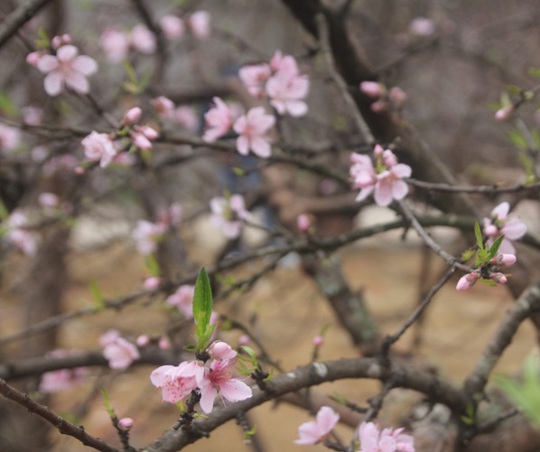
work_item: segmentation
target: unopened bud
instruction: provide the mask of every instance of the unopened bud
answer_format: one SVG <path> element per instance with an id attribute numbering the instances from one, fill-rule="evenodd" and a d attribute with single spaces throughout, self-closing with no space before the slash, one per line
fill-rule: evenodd
<path id="1" fill-rule="evenodd" d="M 132 125 L 136 123 L 141 119 L 142 115 L 142 109 L 139 107 L 133 107 L 126 112 L 124 116 L 124 123 L 127 125 Z"/>
<path id="2" fill-rule="evenodd" d="M 166 350 L 170 348 L 171 346 L 170 340 L 166 337 L 161 337 L 159 340 L 159 341 L 158 345 L 161 350 Z"/>
<path id="3" fill-rule="evenodd" d="M 143 347 L 147 346 L 150 342 L 150 337 L 147 335 L 141 335 L 136 339 L 136 343 L 138 347 Z"/>
<path id="4" fill-rule="evenodd" d="M 499 234 L 499 230 L 496 225 L 490 224 L 484 227 L 484 233 L 489 237 L 493 237 L 498 235 Z"/>
<path id="5" fill-rule="evenodd" d="M 309 215 L 305 214 L 300 214 L 297 218 L 297 227 L 300 232 L 307 233 L 312 225 L 311 222 Z"/>
<path id="6" fill-rule="evenodd" d="M 118 425 L 121 429 L 126 430 L 127 430 L 131 429 L 134 423 L 134 421 L 130 418 L 123 418 L 118 421 Z"/>
<path id="7" fill-rule="evenodd" d="M 504 107 L 496 111 L 495 115 L 495 119 L 498 121 L 504 121 L 510 118 L 514 112 L 515 110 L 512 104 L 508 106 Z"/>
<path id="8" fill-rule="evenodd" d="M 491 279 L 495 282 L 499 284 L 504 284 L 507 282 L 507 278 L 503 273 L 497 272 L 492 274 L 491 275 Z"/>
<path id="9" fill-rule="evenodd" d="M 360 84 L 360 91 L 366 95 L 368 96 L 376 99 L 382 96 L 383 92 L 381 86 L 378 82 L 372 81 L 365 81 L 361 83 Z"/>
<path id="10" fill-rule="evenodd" d="M 460 291 L 464 291 L 467 290 L 473 286 L 479 278 L 479 274 L 475 272 L 471 272 L 461 277 L 456 286 L 456 290 Z"/>
<path id="11" fill-rule="evenodd" d="M 324 339 L 323 336 L 319 335 L 318 335 L 313 338 L 313 345 L 317 347 L 319 347 L 324 343 Z"/>
<path id="12" fill-rule="evenodd" d="M 513 265 L 516 261 L 517 259 L 515 255 L 513 254 L 500 253 L 495 256 L 490 262 L 495 265 L 499 266 L 501 265 L 505 266 L 509 266 Z"/>

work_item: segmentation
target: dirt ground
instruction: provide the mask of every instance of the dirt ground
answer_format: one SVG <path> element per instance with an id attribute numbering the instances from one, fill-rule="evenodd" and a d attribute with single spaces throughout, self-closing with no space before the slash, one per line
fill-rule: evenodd
<path id="1" fill-rule="evenodd" d="M 226 312 L 244 321 L 255 312 L 259 316 L 254 331 L 285 369 L 309 362 L 312 351 L 312 339 L 325 325 L 329 325 L 319 359 L 323 360 L 358 356 L 347 337 L 340 329 L 314 284 L 296 267 L 278 268 L 273 275 L 258 282 L 250 294 L 234 296 L 215 306 L 219 312 Z M 479 285 L 467 293 L 456 293 L 453 284 L 448 284 L 435 298 L 424 322 L 419 355 L 458 385 L 472 368 L 500 320 L 510 306 L 511 300 L 503 287 L 495 288 Z M 132 445 L 140 448 L 176 421 L 176 407 L 161 402 L 161 395 L 149 382 L 150 367 L 140 367 L 124 373 L 103 374 L 93 369 L 91 383 L 52 397 L 52 407 L 62 414 L 77 412 L 87 431 L 114 443 L 118 442 L 96 387 L 106 387 L 118 416 L 131 416 L 135 422 L 132 432 Z M 384 332 L 393 332 L 413 309 L 417 301 L 418 277 L 421 265 L 421 253 L 415 248 L 378 248 L 362 246 L 352 248 L 340 255 L 347 278 L 353 288 L 363 290 L 370 309 Z M 72 256 L 70 263 L 73 281 L 67 299 L 67 309 L 76 309 L 92 303 L 88 288 L 90 281 L 98 281 L 104 296 L 113 297 L 136 289 L 142 279 L 143 263 L 127 245 L 115 245 L 108 250 Z M 159 334 L 166 324 L 166 311 L 160 299 L 142 306 L 132 306 L 118 313 L 105 312 L 67 324 L 61 330 L 61 341 L 64 347 L 72 349 L 99 349 L 98 337 L 110 327 L 119 328 L 128 338 L 143 334 Z M 267 452 L 293 451 L 298 447 L 293 444 L 299 424 L 310 419 L 306 413 L 292 406 L 267 404 L 250 412 L 250 419 L 257 428 L 257 433 Z M 218 450 L 224 452 L 252 451 L 248 445 L 242 445 L 242 430 L 232 422 L 219 429 L 209 437 L 186 449 L 196 451 Z M 530 325 L 524 324 L 498 366 L 496 372 L 515 373 L 534 346 L 534 334 Z M 359 404 L 365 404 L 367 398 L 376 394 L 379 386 L 374 381 L 341 381 L 316 388 L 317 392 L 328 395 L 342 395 Z M 89 450 L 70 438 L 62 437 L 54 431 L 55 452 L 74 452 Z M 403 350 L 410 350 L 412 337 L 408 332 L 396 346 Z M 239 336 L 236 332 L 224 332 L 222 337 L 234 344 Z M 17 313 L 14 305 L 3 308 L 3 317 Z M 351 438 L 351 431 L 343 427 L 340 435 L 345 439 Z M 433 257 L 430 267 L 435 271 L 440 263 Z M 302 450 L 327 450 L 321 446 L 312 446 Z M 383 420 L 401 413 L 383 413 Z"/>

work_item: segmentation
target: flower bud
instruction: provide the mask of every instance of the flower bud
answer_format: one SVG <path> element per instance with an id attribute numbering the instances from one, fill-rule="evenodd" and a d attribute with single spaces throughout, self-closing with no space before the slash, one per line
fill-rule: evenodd
<path id="1" fill-rule="evenodd" d="M 217 360 L 232 359 L 236 357 L 237 353 L 230 345 L 225 342 L 221 341 L 214 341 L 208 349 L 208 352 L 212 358 Z"/>
<path id="2" fill-rule="evenodd" d="M 166 350 L 170 348 L 171 346 L 170 339 L 164 336 L 159 339 L 159 341 L 158 345 L 161 350 Z"/>
<path id="3" fill-rule="evenodd" d="M 157 277 L 149 277 L 144 280 L 143 284 L 143 288 L 148 290 L 152 290 L 158 288 L 161 284 L 161 278 Z"/>
<path id="4" fill-rule="evenodd" d="M 317 347 L 320 347 L 324 342 L 324 338 L 320 335 L 318 335 L 313 338 L 313 345 Z"/>
<path id="5" fill-rule="evenodd" d="M 389 97 L 392 101 L 393 102 L 395 107 L 397 108 L 401 108 L 405 103 L 408 97 L 404 90 L 398 87 L 392 87 L 389 92 Z"/>
<path id="6" fill-rule="evenodd" d="M 140 335 L 136 340 L 136 345 L 141 348 L 147 346 L 150 342 L 150 337 L 147 335 Z"/>
<path id="7" fill-rule="evenodd" d="M 127 430 L 131 429 L 134 423 L 132 419 L 130 418 L 121 418 L 118 422 L 118 426 L 123 430 Z"/>
<path id="8" fill-rule="evenodd" d="M 498 266 L 502 265 L 505 266 L 509 266 L 513 265 L 516 261 L 517 259 L 515 255 L 514 254 L 498 253 L 490 262 L 493 264 Z"/>
<path id="9" fill-rule="evenodd" d="M 484 227 L 484 233 L 489 237 L 494 237 L 498 235 L 499 234 L 499 230 L 496 225 L 490 224 Z"/>
<path id="10" fill-rule="evenodd" d="M 498 272 L 491 274 L 491 279 L 495 282 L 499 284 L 505 284 L 507 281 L 507 277 L 502 273 Z"/>
<path id="11" fill-rule="evenodd" d="M 360 91 L 369 97 L 375 98 L 376 99 L 382 96 L 383 92 L 381 86 L 378 82 L 372 81 L 365 81 L 361 83 L 360 84 Z"/>
<path id="12" fill-rule="evenodd" d="M 504 121 L 510 118 L 514 112 L 515 110 L 512 104 L 508 106 L 504 107 L 496 111 L 495 115 L 495 119 L 498 121 Z"/>
<path id="13" fill-rule="evenodd" d="M 126 112 L 124 116 L 124 123 L 127 125 L 132 125 L 136 123 L 141 119 L 142 115 L 142 109 L 139 107 L 133 107 Z"/>
<path id="14" fill-rule="evenodd" d="M 460 291 L 464 291 L 467 290 L 473 286 L 479 278 L 479 274 L 475 272 L 471 272 L 461 277 L 456 286 L 456 290 Z"/>
<path id="15" fill-rule="evenodd" d="M 312 225 L 311 222 L 309 215 L 305 214 L 300 214 L 297 218 L 297 227 L 299 231 L 303 233 L 307 233 Z"/>

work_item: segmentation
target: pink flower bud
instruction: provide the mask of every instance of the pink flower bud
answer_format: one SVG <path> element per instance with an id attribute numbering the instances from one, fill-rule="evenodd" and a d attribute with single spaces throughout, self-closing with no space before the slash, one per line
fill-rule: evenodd
<path id="1" fill-rule="evenodd" d="M 509 266 L 513 265 L 516 261 L 517 259 L 515 255 L 514 254 L 498 253 L 491 261 L 492 264 L 500 266 L 501 265 L 505 266 Z"/>
<path id="2" fill-rule="evenodd" d="M 360 91 L 366 95 L 368 96 L 376 99 L 382 96 L 383 92 L 381 86 L 378 82 L 372 81 L 365 81 L 361 83 L 360 84 Z"/>
<path id="3" fill-rule="evenodd" d="M 147 125 L 141 127 L 141 131 L 148 139 L 152 141 L 158 138 L 159 134 L 155 129 Z"/>
<path id="4" fill-rule="evenodd" d="M 227 359 L 233 359 L 236 357 L 237 353 L 230 345 L 225 342 L 219 340 L 212 343 L 208 349 L 208 352 L 213 359 L 222 360 Z"/>
<path id="5" fill-rule="evenodd" d="M 64 45 L 70 44 L 72 40 L 71 36 L 68 34 L 64 34 L 62 35 L 56 36 L 52 38 L 51 43 L 53 48 L 56 49 Z"/>
<path id="6" fill-rule="evenodd" d="M 305 214 L 300 214 L 297 218 L 297 227 L 300 232 L 307 233 L 311 226 L 312 226 L 311 221 L 309 215 Z"/>
<path id="7" fill-rule="evenodd" d="M 393 102 L 395 107 L 397 108 L 401 108 L 404 104 L 406 101 L 408 97 L 406 93 L 401 88 L 397 87 L 392 87 L 389 92 L 389 97 Z"/>
<path id="8" fill-rule="evenodd" d="M 26 57 L 26 62 L 32 66 L 36 67 L 39 61 L 44 54 L 44 52 L 42 51 L 36 51 L 29 53 Z"/>
<path id="9" fill-rule="evenodd" d="M 384 151 L 384 149 L 380 144 L 376 144 L 373 151 L 375 156 L 377 157 L 382 155 Z"/>
<path id="10" fill-rule="evenodd" d="M 313 345 L 317 347 L 320 347 L 324 342 L 324 338 L 320 335 L 318 335 L 313 338 Z"/>
<path id="11" fill-rule="evenodd" d="M 512 104 L 508 106 L 504 107 L 496 111 L 495 115 L 495 119 L 498 121 L 504 121 L 510 118 L 514 112 L 515 110 Z"/>
<path id="12" fill-rule="evenodd" d="M 238 344 L 239 346 L 243 345 L 247 345 L 251 342 L 251 338 L 247 335 L 244 334 L 238 338 Z"/>
<path id="13" fill-rule="evenodd" d="M 502 273 L 498 272 L 491 274 L 491 279 L 495 282 L 499 284 L 505 284 L 507 281 L 507 277 Z"/>
<path id="14" fill-rule="evenodd" d="M 121 429 L 126 430 L 127 430 L 131 429 L 134 423 L 132 419 L 130 418 L 123 418 L 118 421 L 118 425 Z"/>
<path id="15" fill-rule="evenodd" d="M 48 192 L 44 192 L 39 195 L 38 200 L 39 204 L 44 207 L 54 207 L 58 206 L 59 202 L 58 196 L 56 194 Z"/>
<path id="16" fill-rule="evenodd" d="M 136 345 L 141 348 L 147 346 L 150 342 L 150 337 L 147 335 L 140 335 L 136 340 Z"/>
<path id="17" fill-rule="evenodd" d="M 157 277 L 147 277 L 143 283 L 143 288 L 148 290 L 152 290 L 158 288 L 161 284 L 161 278 Z"/>
<path id="18" fill-rule="evenodd" d="M 384 101 L 377 101 L 377 102 L 372 103 L 370 107 L 373 112 L 378 113 L 383 112 L 388 110 L 388 103 Z"/>
<path id="19" fill-rule="evenodd" d="M 171 346 L 170 340 L 166 337 L 161 337 L 159 341 L 158 345 L 161 350 L 166 350 L 170 348 Z"/>
<path id="20" fill-rule="evenodd" d="M 128 125 L 132 125 L 136 123 L 141 119 L 142 115 L 142 111 L 140 107 L 133 107 L 126 112 L 124 116 L 124 123 Z"/>
<path id="21" fill-rule="evenodd" d="M 471 272 L 461 277 L 456 286 L 457 291 L 463 291 L 467 290 L 473 286 L 479 278 L 479 274 L 475 272 Z"/>

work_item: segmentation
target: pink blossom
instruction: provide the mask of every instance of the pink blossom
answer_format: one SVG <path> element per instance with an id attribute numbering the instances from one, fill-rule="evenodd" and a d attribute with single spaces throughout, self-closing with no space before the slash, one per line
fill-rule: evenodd
<path id="1" fill-rule="evenodd" d="M 234 239 L 239 237 L 243 224 L 243 220 L 248 220 L 250 216 L 245 207 L 244 197 L 238 194 L 234 194 L 228 199 L 220 197 L 213 198 L 210 202 L 210 206 L 212 211 L 212 221 L 216 226 L 221 228 L 225 236 L 230 239 Z"/>
<path id="2" fill-rule="evenodd" d="M 80 94 L 87 94 L 89 91 L 89 85 L 87 77 L 91 75 L 97 71 L 97 63 L 91 57 L 84 55 L 78 55 L 78 49 L 72 45 L 64 45 L 57 50 L 56 55 L 44 55 L 37 61 L 37 68 L 42 72 L 47 74 L 44 80 L 45 91 L 51 96 L 55 96 L 61 93 L 64 86 L 71 89 Z"/>
<path id="3" fill-rule="evenodd" d="M 21 136 L 19 129 L 2 124 L 0 124 L 0 150 L 9 153 L 13 152 L 19 145 Z"/>
<path id="4" fill-rule="evenodd" d="M 309 88 L 309 81 L 306 76 L 299 75 L 289 76 L 286 72 L 281 72 L 271 77 L 266 84 L 266 90 L 270 98 L 271 105 L 276 109 L 278 113 L 282 115 L 287 113 L 294 117 L 298 117 L 307 113 L 308 109 L 307 105 L 303 100 L 307 95 Z"/>
<path id="5" fill-rule="evenodd" d="M 360 91 L 366 95 L 368 96 L 376 99 L 382 96 L 383 92 L 383 90 L 381 86 L 378 82 L 372 81 L 365 81 L 360 83 Z"/>
<path id="6" fill-rule="evenodd" d="M 165 365 L 154 370 L 151 374 L 150 379 L 153 385 L 162 390 L 162 400 L 171 403 L 176 403 L 189 395 L 191 391 L 197 388 L 198 382 L 202 380 L 205 370 L 203 362 L 195 360 L 193 361 L 186 361 L 177 366 Z"/>
<path id="7" fill-rule="evenodd" d="M 389 91 L 388 96 L 390 100 L 391 100 L 394 107 L 394 108 L 398 109 L 402 108 L 405 103 L 406 102 L 408 97 L 404 90 L 398 87 L 392 87 Z"/>
<path id="8" fill-rule="evenodd" d="M 100 133 L 93 131 L 81 141 L 84 148 L 84 153 L 87 158 L 92 161 L 99 161 L 101 167 L 105 167 L 110 164 L 113 159 L 116 155 L 117 151 L 109 134 Z"/>
<path id="9" fill-rule="evenodd" d="M 243 66 L 239 71 L 239 77 L 246 86 L 250 94 L 255 97 L 262 97 L 264 93 L 266 83 L 272 73 L 269 64 L 264 63 L 262 64 Z"/>
<path id="10" fill-rule="evenodd" d="M 62 35 L 54 36 L 51 41 L 51 46 L 52 44 L 53 49 L 57 49 L 64 45 L 71 44 L 72 40 L 71 35 L 69 34 L 64 34 Z"/>
<path id="11" fill-rule="evenodd" d="M 36 254 L 37 248 L 37 242 L 33 234 L 27 230 L 30 225 L 27 216 L 19 210 L 13 210 L 6 221 L 7 231 L 5 236 L 7 241 L 16 247 L 26 255 L 31 256 Z"/>
<path id="12" fill-rule="evenodd" d="M 203 136 L 203 140 L 210 142 L 212 142 L 227 134 L 232 126 L 234 115 L 232 109 L 219 98 L 214 96 L 213 101 L 215 106 L 212 108 L 204 115 L 206 122 L 207 129 Z"/>
<path id="13" fill-rule="evenodd" d="M 527 231 L 527 225 L 517 218 L 509 215 L 510 206 L 508 202 L 503 202 L 497 206 L 492 210 L 490 218 L 484 218 L 484 232 L 488 237 L 487 243 L 491 246 L 496 238 L 504 234 L 504 239 L 501 244 L 498 251 L 503 254 L 516 254 L 515 249 L 511 241 L 521 239 Z"/>
<path id="14" fill-rule="evenodd" d="M 370 105 L 370 108 L 373 112 L 378 113 L 382 112 L 387 111 L 389 107 L 388 102 L 380 100 L 375 102 Z"/>
<path id="15" fill-rule="evenodd" d="M 107 340 L 104 346 L 103 355 L 107 360 L 111 369 L 116 369 L 123 370 L 129 367 L 133 361 L 139 359 L 140 357 L 137 347 L 130 342 L 119 336 L 113 339 Z"/>
<path id="16" fill-rule="evenodd" d="M 164 336 L 159 339 L 158 344 L 159 349 L 163 350 L 167 350 L 171 347 L 171 343 L 169 339 L 169 338 Z"/>
<path id="17" fill-rule="evenodd" d="M 39 387 L 39 391 L 45 393 L 59 392 L 72 389 L 74 387 L 82 383 L 89 374 L 88 369 L 84 367 L 76 367 L 78 368 L 66 369 L 62 369 L 46 372 L 41 377 Z M 59 349 L 46 353 L 46 358 L 62 358 L 76 355 L 76 352 Z"/>
<path id="18" fill-rule="evenodd" d="M 167 228 L 165 225 L 158 223 L 154 223 L 144 220 L 139 220 L 132 234 L 132 236 L 136 244 L 137 249 L 140 254 L 145 255 L 151 254 L 155 252 L 157 248 L 157 244 L 161 239 Z"/>
<path id="19" fill-rule="evenodd" d="M 158 222 L 163 224 L 167 226 L 176 226 L 180 224 L 182 216 L 183 209 L 181 203 L 172 203 L 167 210 L 161 211 L 158 214 Z"/>
<path id="20" fill-rule="evenodd" d="M 244 400 L 252 396 L 252 389 L 240 379 L 232 377 L 232 367 L 236 361 L 235 359 L 230 360 L 224 359 L 222 360 L 212 360 L 209 366 L 205 367 L 205 371 L 202 379 L 198 380 L 201 395 L 200 404 L 202 411 L 207 414 L 212 411 L 215 399 L 219 393 L 223 401 L 223 399 L 233 402 Z"/>
<path id="21" fill-rule="evenodd" d="M 41 125 L 43 121 L 43 111 L 40 107 L 28 106 L 22 109 L 23 117 L 23 123 L 30 125 Z"/>
<path id="22" fill-rule="evenodd" d="M 465 291 L 471 288 L 477 281 L 480 277 L 480 275 L 476 272 L 471 272 L 461 277 L 458 282 L 456 286 L 456 290 L 461 291 Z"/>
<path id="23" fill-rule="evenodd" d="M 168 98 L 164 96 L 159 96 L 153 100 L 153 104 L 156 111 L 159 116 L 163 118 L 169 119 L 173 117 L 174 113 L 175 105 L 173 101 Z"/>
<path id="24" fill-rule="evenodd" d="M 129 418 L 125 417 L 127 418 L 122 418 L 118 421 L 118 425 L 121 429 L 125 430 L 129 430 L 133 427 L 134 423 L 133 419 Z"/>
<path id="25" fill-rule="evenodd" d="M 131 30 L 130 39 L 130 43 L 133 48 L 138 51 L 142 53 L 149 54 L 153 54 L 156 50 L 156 39 L 154 34 L 143 24 L 138 24 Z"/>
<path id="26" fill-rule="evenodd" d="M 173 115 L 177 122 L 188 130 L 194 132 L 198 130 L 199 126 L 199 117 L 195 110 L 191 107 L 187 106 L 180 106 L 176 108 Z"/>
<path id="27" fill-rule="evenodd" d="M 397 158 L 393 152 L 388 150 L 377 152 L 381 146 L 376 146 L 374 152 L 377 163 L 375 167 L 371 158 L 361 154 L 352 153 L 351 160 L 350 174 L 356 187 L 361 189 L 356 199 L 357 201 L 361 201 L 365 199 L 374 192 L 375 202 L 381 206 L 387 206 L 391 204 L 392 200 L 401 200 L 408 194 L 408 185 L 401 179 L 410 177 L 412 171 L 410 166 L 398 163 Z"/>
<path id="28" fill-rule="evenodd" d="M 176 16 L 170 15 L 165 15 L 160 19 L 159 23 L 162 30 L 165 36 L 166 37 L 171 40 L 176 39 L 184 35 L 185 31 L 184 23 L 181 18 Z"/>
<path id="29" fill-rule="evenodd" d="M 146 347 L 150 342 L 150 337 L 147 335 L 141 335 L 136 339 L 136 343 L 139 348 Z"/>
<path id="30" fill-rule="evenodd" d="M 323 406 L 319 410 L 314 421 L 307 422 L 300 425 L 298 429 L 299 437 L 301 437 L 293 442 L 299 445 L 313 445 L 326 440 L 339 421 L 339 414 L 337 413 L 331 408 L 327 406 Z"/>
<path id="31" fill-rule="evenodd" d="M 204 39 L 210 35 L 210 14 L 205 11 L 196 11 L 189 16 L 187 22 L 188 27 L 194 36 L 200 39 Z"/>
<path id="32" fill-rule="evenodd" d="M 319 347 L 324 344 L 324 340 L 323 336 L 319 335 L 318 335 L 313 338 L 313 345 L 317 347 Z"/>
<path id="33" fill-rule="evenodd" d="M 243 334 L 245 335 L 241 335 L 238 339 L 238 346 L 247 345 L 251 342 L 251 339 L 249 335 Z"/>
<path id="34" fill-rule="evenodd" d="M 45 50 L 40 50 L 31 52 L 26 56 L 26 63 L 32 66 L 37 67 L 39 61 L 43 56 L 47 54 Z"/>
<path id="35" fill-rule="evenodd" d="M 431 19 L 423 17 L 416 17 L 409 25 L 409 31 L 414 35 L 422 37 L 427 37 L 433 35 L 435 32 L 435 24 Z"/>
<path id="36" fill-rule="evenodd" d="M 242 116 L 236 120 L 233 126 L 234 131 L 239 134 L 236 145 L 239 153 L 243 155 L 247 155 L 250 149 L 256 155 L 262 158 L 266 158 L 270 157 L 271 153 L 270 137 L 267 135 L 269 131 L 275 123 L 275 117 L 271 115 L 266 114 L 263 107 L 256 107 L 249 110 L 247 114 Z"/>
<path id="37" fill-rule="evenodd" d="M 174 294 L 169 295 L 165 301 L 168 305 L 176 307 L 184 316 L 187 320 L 193 318 L 193 307 L 194 285 L 180 285 Z"/>
<path id="38" fill-rule="evenodd" d="M 377 425 L 371 422 L 363 422 L 359 428 L 359 435 L 360 447 L 359 452 L 415 452 L 414 442 L 414 438 L 410 435 L 402 433 L 404 429 L 399 429 L 393 430 L 387 427 L 381 431 Z"/>
<path id="39" fill-rule="evenodd" d="M 117 30 L 108 28 L 104 31 L 100 39 L 100 44 L 109 62 L 114 63 L 119 63 L 128 57 L 130 46 L 130 38 L 127 34 Z"/>
<path id="40" fill-rule="evenodd" d="M 134 145 L 142 150 L 151 150 L 153 147 L 152 141 L 156 140 L 160 134 L 150 126 L 146 125 L 141 126 L 137 125 L 131 129 L 130 136 Z"/>
<path id="41" fill-rule="evenodd" d="M 57 195 L 53 193 L 48 192 L 44 192 L 39 195 L 38 200 L 39 204 L 44 207 L 57 207 L 59 204 L 59 199 Z"/>

